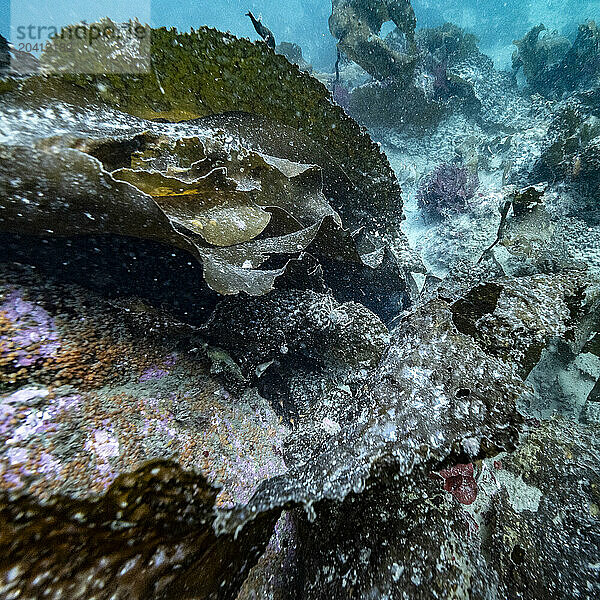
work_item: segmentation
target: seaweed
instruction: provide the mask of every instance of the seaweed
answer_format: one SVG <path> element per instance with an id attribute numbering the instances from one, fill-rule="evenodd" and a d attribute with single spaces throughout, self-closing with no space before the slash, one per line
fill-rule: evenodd
<path id="1" fill-rule="evenodd" d="M 555 32 L 551 32 L 544 36 L 540 35 L 546 30 L 545 25 L 541 24 L 533 28 L 520 40 L 513 42 L 518 47 L 513 56 L 513 68 L 516 72 L 521 68 L 531 90 L 549 98 L 559 98 L 563 93 L 578 90 L 587 90 L 597 86 L 600 79 L 600 31 L 594 21 L 589 21 L 579 26 L 577 36 L 572 46 L 568 39 Z"/>
<path id="2" fill-rule="evenodd" d="M 21 84 L 22 90 L 46 98 L 58 97 L 79 103 L 94 102 L 104 104 L 140 118 L 177 121 L 237 111 L 268 117 L 300 132 L 325 149 L 331 158 L 346 174 L 352 189 L 349 201 L 352 208 L 385 215 L 386 211 L 397 213 L 401 210 L 401 191 L 394 174 L 382 151 L 359 126 L 331 101 L 329 92 L 321 83 L 261 43 L 253 43 L 213 29 L 204 27 L 182 34 L 174 29 L 152 29 L 150 37 L 150 67 L 145 73 L 142 64 L 134 74 L 112 73 L 105 64 L 105 73 L 76 74 L 78 52 L 61 52 L 60 44 L 49 44 L 41 60 L 55 74 L 30 78 Z M 89 52 L 101 65 L 106 59 L 102 54 L 102 45 L 91 49 L 84 46 L 82 51 Z M 105 18 L 98 26 L 117 26 Z"/>
<path id="3" fill-rule="evenodd" d="M 89 134 L 74 128 L 70 136 L 49 136 L 35 140 L 23 139 L 15 145 L 1 147 L 0 183 L 3 211 L 0 228 L 13 233 L 64 236 L 115 234 L 162 242 L 185 250 L 202 262 L 206 281 L 213 290 L 223 294 L 234 294 L 243 291 L 256 296 L 268 292 L 285 269 L 287 261 L 304 250 L 323 233 L 317 252 L 332 258 L 341 256 L 362 264 L 348 232 L 341 227 L 341 220 L 324 196 L 322 170 L 313 164 L 299 163 L 282 156 L 267 154 L 241 136 L 227 119 L 219 122 L 211 123 L 195 121 L 179 125 L 176 134 L 159 123 L 138 134 L 138 128 L 143 122 L 132 121 L 117 132 L 110 128 Z M 279 263 L 265 269 L 261 266 L 274 256 L 280 256 Z M 254 131 L 254 138 L 265 138 L 267 131 Z M 85 113 L 74 111 L 81 120 L 85 119 Z M 243 115 L 237 115 L 235 123 L 245 120 Z M 245 128 L 252 129 L 253 121 L 248 121 Z"/>
<path id="4" fill-rule="evenodd" d="M 464 213 L 468 210 L 469 202 L 474 196 L 479 184 L 478 174 L 471 173 L 468 167 L 445 163 L 440 165 L 426 178 L 417 191 L 417 204 L 429 219 L 442 219 L 452 215 Z"/>
<path id="5" fill-rule="evenodd" d="M 532 178 L 539 180 L 564 181 L 595 205 L 600 183 L 600 121 L 593 108 L 585 105 L 580 98 L 572 98 L 561 106 L 550 124 L 540 157 L 533 169 Z"/>
<path id="6" fill-rule="evenodd" d="M 379 0 L 356 1 L 352 0 L 334 0 L 332 4 L 332 14 L 329 20 L 330 32 L 339 40 L 338 48 L 379 81 L 388 78 L 399 80 L 409 80 L 416 64 L 415 39 L 416 18 L 412 6 L 408 0 L 400 2 L 386 2 Z M 383 23 L 391 20 L 405 37 L 406 48 L 398 52 L 378 36 Z"/>
<path id="7" fill-rule="evenodd" d="M 201 476 L 183 470 L 174 463 L 163 460 L 153 460 L 130 473 L 119 476 L 102 497 L 86 500 L 78 500 L 58 495 L 42 505 L 27 497 L 10 497 L 4 492 L 0 494 L 0 548 L 3 552 L 0 561 L 0 591 L 4 597 L 64 595 L 74 600 L 128 598 L 134 600 L 177 598 L 198 599 L 233 599 L 250 569 L 264 551 L 280 513 L 277 509 L 264 513 L 236 532 L 215 535 L 212 526 L 216 516 L 214 508 L 217 491 Z"/>

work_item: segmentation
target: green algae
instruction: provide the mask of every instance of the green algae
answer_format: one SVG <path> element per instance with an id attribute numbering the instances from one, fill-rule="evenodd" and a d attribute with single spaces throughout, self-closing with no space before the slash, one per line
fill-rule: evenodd
<path id="1" fill-rule="evenodd" d="M 344 170 L 366 207 L 400 210 L 401 206 L 400 188 L 385 156 L 364 130 L 331 101 L 329 92 L 321 83 L 261 43 L 253 43 L 213 29 L 204 27 L 186 33 L 164 28 L 152 29 L 150 41 L 151 62 L 149 71 L 136 73 L 76 74 L 71 72 L 75 67 L 71 53 L 61 53 L 51 45 L 46 52 L 53 69 L 60 70 L 61 74 L 33 77 L 21 84 L 22 91 L 44 97 L 64 99 L 81 103 L 103 103 L 140 118 L 179 121 L 237 111 L 264 116 L 296 129 L 324 148 L 334 161 Z"/>

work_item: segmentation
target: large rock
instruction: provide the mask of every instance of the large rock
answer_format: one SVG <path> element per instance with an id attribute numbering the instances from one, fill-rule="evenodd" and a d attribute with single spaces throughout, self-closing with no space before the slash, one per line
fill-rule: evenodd
<path id="1" fill-rule="evenodd" d="M 280 511 L 267 512 L 246 527 L 216 534 L 212 526 L 220 511 L 228 512 L 236 503 L 245 503 L 261 480 L 285 471 L 281 444 L 288 430 L 264 399 L 218 365 L 225 359 L 209 348 L 195 348 L 193 329 L 137 301 L 113 303 L 81 288 L 38 278 L 31 269 L 2 267 L 0 290 L 0 496 L 1 546 L 5 551 L 0 565 L 2 597 L 40 597 L 46 592 L 67 594 L 71 598 L 169 598 L 231 598 L 267 544 Z"/>
<path id="2" fill-rule="evenodd" d="M 498 590 L 500 596 L 518 599 L 579 598 L 593 600 L 600 592 L 600 580 L 598 576 L 598 565 L 600 561 L 600 482 L 597 469 L 599 431 L 597 427 L 584 427 L 565 420 L 553 420 L 538 428 L 512 457 L 502 461 L 502 468 L 507 470 L 513 483 L 494 496 L 489 517 L 490 536 L 486 547 L 491 563 L 502 575 Z"/>

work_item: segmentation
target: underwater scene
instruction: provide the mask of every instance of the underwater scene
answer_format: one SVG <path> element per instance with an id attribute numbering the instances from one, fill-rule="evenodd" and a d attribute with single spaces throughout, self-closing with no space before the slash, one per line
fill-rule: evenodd
<path id="1" fill-rule="evenodd" d="M 598 600 L 600 596 L 600 0 L 55 0 L 0 0 L 0 600 Z"/>

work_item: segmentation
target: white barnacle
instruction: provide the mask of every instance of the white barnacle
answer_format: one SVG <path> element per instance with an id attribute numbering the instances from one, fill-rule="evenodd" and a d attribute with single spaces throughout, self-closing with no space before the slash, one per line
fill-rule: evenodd
<path id="1" fill-rule="evenodd" d="M 21 576 L 22 571 L 19 565 L 15 565 L 10 569 L 7 572 L 5 576 L 5 580 L 8 584 L 9 583 L 13 582 L 20 574 Z"/>
<path id="2" fill-rule="evenodd" d="M 123 566 L 119 572 L 119 575 L 122 576 L 124 575 L 132 569 L 134 568 L 138 561 L 140 557 L 141 556 L 137 555 L 136 556 L 128 560 Z"/>

